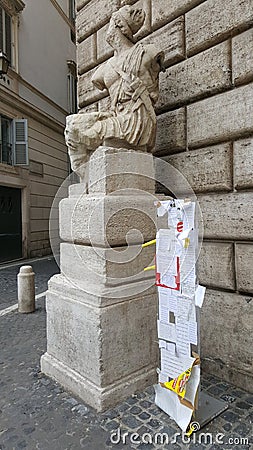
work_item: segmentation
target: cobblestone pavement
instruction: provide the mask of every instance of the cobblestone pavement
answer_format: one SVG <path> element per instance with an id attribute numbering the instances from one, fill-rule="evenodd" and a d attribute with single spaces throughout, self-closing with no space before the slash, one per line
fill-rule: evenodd
<path id="1" fill-rule="evenodd" d="M 54 274 L 59 272 L 59 269 L 53 257 L 45 257 L 47 258 L 35 259 L 27 261 L 23 260 L 19 262 L 1 265 L 0 266 L 0 310 L 4 309 L 16 303 L 17 303 L 17 275 L 21 266 L 28 264 L 32 266 L 35 273 L 35 291 L 36 295 L 41 293 L 47 290 L 47 283 L 50 277 Z"/>
<path id="2" fill-rule="evenodd" d="M 210 450 L 245 449 L 253 449 L 253 440 L 245 446 L 241 438 L 249 438 L 252 431 L 253 407 L 253 396 L 212 376 L 206 375 L 202 377 L 204 388 L 215 397 L 227 400 L 230 408 L 200 431 L 212 433 L 213 443 L 205 445 L 202 437 L 200 443 L 193 443 L 200 438 L 199 432 L 193 436 L 190 443 L 184 443 L 181 434 L 177 439 L 177 443 L 172 442 L 173 436 L 180 431 L 173 421 L 155 406 L 153 387 L 148 388 L 145 392 L 137 393 L 113 409 L 102 414 L 96 414 L 94 410 L 72 396 L 56 383 L 41 374 L 39 365 L 40 357 L 44 352 L 46 347 L 45 316 L 44 298 L 37 301 L 37 309 L 35 313 L 26 315 L 13 312 L 0 318 L 0 340 L 1 344 L 0 359 L 0 450 L 19 450 L 23 449 L 36 450 L 76 450 L 83 449 L 92 450 L 115 449 L 150 449 L 154 448 L 167 449 L 206 449 Z M 111 444 L 110 434 L 120 428 L 121 434 L 128 433 L 126 444 L 122 441 L 118 444 Z M 155 445 L 155 434 L 159 432 L 168 433 L 169 444 Z M 133 437 L 140 440 L 137 445 L 130 444 L 131 433 L 138 433 L 139 437 Z M 224 435 L 223 444 L 216 445 L 215 438 L 218 432 Z M 154 444 L 141 443 L 142 438 L 145 441 L 152 439 Z M 234 443 L 228 443 L 230 439 L 234 439 Z M 116 433 L 113 440 L 117 443 Z M 150 438 L 144 433 L 151 433 Z"/>

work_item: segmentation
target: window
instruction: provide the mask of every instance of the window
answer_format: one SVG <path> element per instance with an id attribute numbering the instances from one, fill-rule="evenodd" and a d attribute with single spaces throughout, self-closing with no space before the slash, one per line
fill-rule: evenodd
<path id="1" fill-rule="evenodd" d="M 11 65 L 13 59 L 12 56 L 12 19 L 10 15 L 1 7 L 0 8 L 0 50 L 4 52 L 7 56 L 8 59 Z"/>
<path id="2" fill-rule="evenodd" d="M 69 0 L 69 18 L 73 26 L 74 28 L 75 26 L 76 13 L 75 8 L 75 0 Z M 76 38 L 75 33 L 75 32 L 72 28 L 71 31 L 71 40 L 75 43 Z"/>
<path id="3" fill-rule="evenodd" d="M 67 63 L 69 71 L 68 76 L 68 99 L 69 113 L 72 114 L 77 113 L 77 79 L 76 68 L 76 64 L 73 60 L 68 60 Z"/>
<path id="4" fill-rule="evenodd" d="M 3 116 L 0 116 L 0 162 L 10 165 L 28 165 L 28 142 L 27 123 L 27 119 L 14 119 L 12 120 Z"/>
<path id="5" fill-rule="evenodd" d="M 13 164 L 12 155 L 12 122 L 9 118 L 1 117 L 0 122 L 1 120 L 1 129 L 0 133 L 1 141 L 0 139 L 1 151 L 1 162 L 4 163 L 9 164 Z"/>
<path id="6" fill-rule="evenodd" d="M 21 0 L 0 0 L 0 50 L 6 54 L 12 68 L 18 71 L 18 56 L 17 52 L 18 36 L 18 17 L 21 12 L 25 6 L 25 3 Z"/>

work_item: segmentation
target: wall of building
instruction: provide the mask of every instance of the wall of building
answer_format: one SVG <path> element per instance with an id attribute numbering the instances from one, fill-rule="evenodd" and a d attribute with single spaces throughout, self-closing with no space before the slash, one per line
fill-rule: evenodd
<path id="1" fill-rule="evenodd" d="M 157 106 L 158 128 L 155 155 L 163 158 L 182 172 L 198 196 L 204 223 L 204 240 L 199 262 L 199 281 L 208 287 L 205 303 L 201 313 L 202 336 L 202 357 L 204 369 L 247 389 L 252 391 L 252 347 L 250 336 L 253 324 L 252 311 L 253 281 L 253 214 L 252 210 L 253 198 L 252 160 L 253 156 L 253 12 L 251 0 L 226 0 L 218 2 L 213 0 L 138 0 L 135 4 L 146 11 L 145 25 L 137 37 L 145 42 L 153 41 L 165 51 L 166 72 L 160 77 L 161 95 Z M 79 106 L 84 111 L 108 108 L 107 94 L 93 88 L 90 79 L 95 68 L 113 54 L 104 39 L 111 13 L 119 7 L 120 1 L 88 0 L 77 0 L 78 15 L 77 20 L 79 91 Z"/>
<path id="2" fill-rule="evenodd" d="M 26 5 L 20 17 L 19 32 L 19 74 L 24 80 L 35 88 L 46 97 L 45 100 L 48 98 L 63 110 L 61 115 L 57 107 L 54 113 L 51 108 L 49 110 L 46 104 L 42 105 L 36 97 L 36 92 L 29 92 L 29 87 L 21 82 L 20 89 L 20 95 L 30 102 L 32 97 L 32 103 L 43 109 L 60 121 L 64 121 L 63 115 L 68 109 L 68 94 L 67 77 L 68 73 L 67 60 L 75 60 L 75 46 L 70 37 L 70 26 L 56 8 L 53 1 L 43 2 L 36 0 L 31 2 L 25 1 Z M 68 18 L 68 1 L 57 1 L 63 12 Z"/>
<path id="3" fill-rule="evenodd" d="M 75 43 L 71 39 L 71 24 L 68 19 L 69 7 L 69 0 L 52 0 L 45 2 L 38 0 L 24 2 L 24 8 L 18 17 L 19 26 L 17 30 L 17 58 L 15 66 L 9 69 L 8 73 L 0 82 L 0 114 L 11 119 L 18 118 L 24 118 L 28 120 L 28 134 L 29 166 L 19 167 L 0 163 L 0 185 L 22 188 L 22 221 L 23 257 L 43 256 L 51 253 L 49 234 L 49 219 L 50 209 L 56 193 L 69 172 L 68 156 L 64 138 L 65 119 L 69 112 L 68 97 L 68 71 L 67 60 L 75 61 L 76 55 Z M 7 0 L 5 4 L 13 4 L 13 0 Z"/>
<path id="4" fill-rule="evenodd" d="M 56 123 L 36 109 L 32 108 L 30 104 L 25 102 L 17 96 L 15 98 L 11 97 L 9 93 L 4 96 L 3 92 L 0 89 L 0 96 L 1 104 L 4 108 L 3 112 L 6 117 L 13 118 L 18 118 L 22 117 L 28 119 L 28 132 L 29 166 L 20 167 L 4 164 L 0 164 L 0 185 L 5 186 L 22 188 L 22 219 L 23 253 L 24 257 L 44 256 L 50 254 L 51 250 L 49 236 L 49 216 L 52 203 L 57 192 L 64 179 L 68 176 L 68 158 L 63 133 L 64 127 Z"/>

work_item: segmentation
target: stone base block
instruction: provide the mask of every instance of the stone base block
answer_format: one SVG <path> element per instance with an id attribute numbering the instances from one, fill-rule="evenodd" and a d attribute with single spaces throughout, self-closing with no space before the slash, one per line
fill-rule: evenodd
<path id="1" fill-rule="evenodd" d="M 102 193 L 106 194 L 115 193 L 129 188 L 152 193 L 155 193 L 155 174 L 152 154 L 144 152 L 129 149 L 100 146 L 91 156 L 89 162 L 89 182 L 88 187 L 89 193 Z"/>
<path id="2" fill-rule="evenodd" d="M 91 406 L 99 412 L 103 412 L 116 405 L 133 394 L 135 392 L 142 390 L 146 387 L 156 383 L 157 377 L 156 368 L 144 369 L 119 381 L 119 382 L 105 388 L 99 388 L 77 372 L 62 363 L 47 353 L 45 353 L 41 359 L 41 368 L 42 372 L 59 383 L 65 388 Z"/>
<path id="3" fill-rule="evenodd" d="M 102 410 L 110 407 L 121 401 L 138 389 L 143 389 L 149 384 L 155 381 L 158 358 L 156 322 L 157 310 L 157 297 L 152 290 L 122 299 L 115 300 L 107 306 L 101 307 L 94 306 L 102 300 L 93 301 L 95 296 L 84 295 L 76 289 L 74 297 L 72 288 L 65 284 L 63 291 L 58 288 L 64 276 L 60 275 L 57 283 L 51 281 L 47 295 L 47 353 L 42 357 L 41 366 L 44 373 L 53 378 L 73 393 L 98 410 Z"/>
<path id="4" fill-rule="evenodd" d="M 77 189 L 72 188 L 69 193 L 75 193 L 75 195 L 65 199 L 60 202 L 60 214 L 59 218 L 60 226 L 60 236 L 63 241 L 79 243 L 80 244 L 93 245 L 105 247 L 125 245 L 129 243 L 134 244 L 138 244 L 155 238 L 156 232 L 156 209 L 154 205 L 156 198 L 153 194 L 138 194 L 133 190 L 129 190 L 127 194 L 121 195 L 105 195 L 99 194 L 89 195 L 81 193 L 78 198 Z M 81 192 L 83 192 L 83 186 L 80 185 Z"/>
<path id="5" fill-rule="evenodd" d="M 142 249 L 141 245 L 137 246 L 108 248 L 94 247 L 68 243 L 61 243 L 61 271 L 67 279 L 74 281 L 80 288 L 85 290 L 91 287 L 99 284 L 105 286 L 114 286 L 132 283 L 146 279 L 152 278 L 154 284 L 154 271 L 150 271 L 144 272 L 144 268 L 154 264 L 155 250 L 153 246 Z"/>

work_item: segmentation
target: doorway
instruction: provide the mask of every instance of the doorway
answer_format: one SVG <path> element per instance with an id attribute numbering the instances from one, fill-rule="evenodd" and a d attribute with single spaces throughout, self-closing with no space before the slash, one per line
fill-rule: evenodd
<path id="1" fill-rule="evenodd" d="M 17 259 L 22 258 L 22 227 L 21 204 L 21 189 L 2 186 L 0 186 L 0 263 Z"/>

